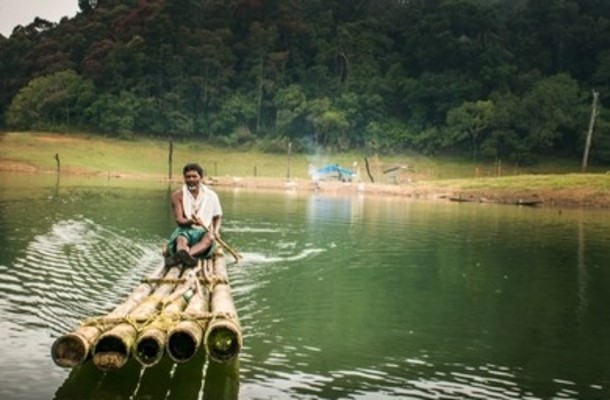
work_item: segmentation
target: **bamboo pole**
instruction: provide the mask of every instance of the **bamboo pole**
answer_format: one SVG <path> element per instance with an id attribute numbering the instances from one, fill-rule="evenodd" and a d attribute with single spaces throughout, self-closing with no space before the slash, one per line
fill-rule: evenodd
<path id="1" fill-rule="evenodd" d="M 210 359 L 220 363 L 227 362 L 235 358 L 241 350 L 243 343 L 241 331 L 233 301 L 229 285 L 225 284 L 217 284 L 214 289 L 211 296 L 211 312 L 213 317 L 209 324 L 204 337 L 204 341 L 207 353 Z"/>
<path id="2" fill-rule="evenodd" d="M 209 305 L 207 289 L 201 286 L 198 277 L 196 277 L 194 294 L 183 314 L 185 318 L 168 332 L 167 346 L 166 351 L 170 358 L 177 363 L 184 363 L 190 360 L 194 357 L 202 342 L 205 329 L 207 326 L 207 319 L 202 317 L 207 315 Z M 212 262 L 210 259 L 202 260 L 202 269 L 207 271 L 208 265 Z"/>
<path id="3" fill-rule="evenodd" d="M 220 283 L 224 283 L 229 284 L 229 278 L 225 260 L 224 261 L 224 257 L 215 257 L 213 261 L 213 280 L 212 284 Z M 222 252 L 218 253 L 222 255 Z"/>
<path id="4" fill-rule="evenodd" d="M 165 305 L 155 319 L 140 332 L 133 346 L 134 354 L 134 358 L 144 366 L 149 367 L 156 365 L 162 359 L 167 340 L 167 332 L 171 327 L 179 322 L 180 315 L 186 306 L 191 296 L 188 292 L 194 284 L 194 280 L 196 277 L 196 270 L 189 270 L 183 275 L 190 275 L 174 291 L 166 300 Z"/>
<path id="5" fill-rule="evenodd" d="M 103 332 L 110 327 L 108 324 L 102 322 L 101 324 L 89 325 L 83 325 L 71 332 L 56 339 L 52 346 L 51 352 L 52 358 L 56 365 L 67 368 L 73 367 L 83 362 L 89 358 L 92 346 Z M 115 308 L 112 312 L 108 313 L 106 317 L 110 319 L 122 319 L 148 296 L 152 291 L 155 284 L 150 281 L 161 277 L 165 268 L 161 266 L 151 274 L 151 280 L 141 284 L 135 288 L 126 300 Z"/>
<path id="6" fill-rule="evenodd" d="M 128 361 L 131 355 L 131 348 L 135 341 L 138 331 L 137 327 L 134 323 L 124 322 L 103 333 L 97 340 L 92 348 L 93 362 L 100 370 L 112 370 L 120 368 Z M 171 293 L 175 285 L 171 283 L 162 283 L 154 290 L 152 294 L 141 303 L 128 315 L 128 319 L 139 320 L 153 317 L 162 303 L 165 297 Z M 172 267 L 164 277 L 169 279 L 177 278 L 180 274 L 180 267 Z"/>
<path id="7" fill-rule="evenodd" d="M 239 259 L 244 258 L 235 250 L 225 242 L 219 237 L 215 237 L 216 242 L 218 243 L 232 255 L 235 260 L 236 263 L 239 263 Z M 201 219 L 195 214 L 193 214 L 191 218 L 199 225 L 205 228 L 210 232 L 212 228 L 212 224 L 208 227 L 206 227 Z"/>
<path id="8" fill-rule="evenodd" d="M 244 257 L 240 254 L 225 242 L 220 237 L 216 237 L 216 241 L 232 255 L 236 263 L 239 263 L 239 260 Z"/>
<path id="9" fill-rule="evenodd" d="M 241 327 L 239 323 L 229 284 L 228 283 L 221 283 L 219 274 L 226 272 L 226 266 L 224 257 L 218 257 L 214 259 L 215 279 L 217 283 L 211 290 L 210 310 L 211 308 L 212 319 L 209 323 L 204 338 L 205 347 L 209 358 L 217 362 L 223 363 L 234 359 L 239 353 L 243 345 Z"/>

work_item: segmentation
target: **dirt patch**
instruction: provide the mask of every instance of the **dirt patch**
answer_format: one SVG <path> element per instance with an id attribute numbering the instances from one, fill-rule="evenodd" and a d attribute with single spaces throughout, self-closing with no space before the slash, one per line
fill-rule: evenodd
<path id="1" fill-rule="evenodd" d="M 433 182 L 415 182 L 394 184 L 343 182 L 314 182 L 310 180 L 290 180 L 275 178 L 252 178 L 214 177 L 208 182 L 214 186 L 227 187 L 239 187 L 258 190 L 282 190 L 315 191 L 331 194 L 351 194 L 361 193 L 388 196 L 397 196 L 415 199 L 504 204 L 509 205 L 584 208 L 610 208 L 610 192 L 580 187 L 559 190 L 547 189 L 534 189 L 526 188 L 517 190 L 511 189 L 476 190 L 437 184 Z"/>
<path id="2" fill-rule="evenodd" d="M 74 136 L 55 135 L 57 136 L 51 135 L 39 135 L 35 138 L 39 141 L 49 143 L 73 143 L 85 141 L 83 139 L 72 137 Z"/>
<path id="3" fill-rule="evenodd" d="M 33 165 L 27 163 L 15 161 L 7 160 L 0 160 L 0 171 L 11 172 L 24 172 L 33 173 L 38 171 L 38 168 Z"/>

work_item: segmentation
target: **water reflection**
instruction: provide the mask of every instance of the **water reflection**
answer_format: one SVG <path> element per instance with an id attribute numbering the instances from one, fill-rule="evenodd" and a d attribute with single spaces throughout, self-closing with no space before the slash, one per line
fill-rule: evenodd
<path id="1" fill-rule="evenodd" d="M 207 399 L 216 399 L 237 400 L 239 393 L 239 360 L 226 364 L 219 364 L 212 362 L 206 365 L 206 359 L 205 352 L 199 352 L 193 360 L 186 364 L 174 364 L 168 358 L 152 368 L 143 368 L 132 359 L 120 370 L 109 372 L 103 372 L 99 370 L 90 362 L 85 363 L 73 369 L 65 381 L 56 391 L 54 396 L 54 400 L 117 399 L 151 399 L 182 400 L 202 398 Z"/>
<path id="2" fill-rule="evenodd" d="M 309 223 L 314 224 L 323 221 L 329 222 L 334 221 L 342 223 L 353 223 L 362 220 L 364 209 L 364 194 L 360 194 L 345 196 L 320 193 L 316 193 L 308 197 L 307 217 Z"/>
<path id="3" fill-rule="evenodd" d="M 236 359 L 231 362 L 226 364 L 221 364 L 211 361 L 206 371 L 203 395 L 203 399 L 208 400 L 224 399 L 231 400 L 239 399 L 240 365 L 239 359 Z"/>

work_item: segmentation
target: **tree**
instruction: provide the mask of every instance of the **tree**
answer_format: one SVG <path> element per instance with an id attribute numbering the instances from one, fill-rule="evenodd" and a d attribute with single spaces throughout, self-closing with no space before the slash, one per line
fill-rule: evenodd
<path id="1" fill-rule="evenodd" d="M 92 124 L 98 127 L 102 131 L 118 137 L 126 138 L 130 138 L 133 134 L 141 107 L 141 101 L 137 96 L 130 92 L 126 91 L 122 91 L 117 95 L 106 93 L 98 96 L 96 101 L 87 109 L 87 114 Z"/>
<path id="2" fill-rule="evenodd" d="M 221 110 L 215 114 L 210 124 L 210 131 L 219 136 L 229 136 L 232 132 L 236 132 L 238 128 L 249 130 L 250 126 L 254 128 L 257 114 L 256 102 L 252 101 L 252 99 L 241 93 L 236 93 L 228 98 L 222 105 Z"/>
<path id="3" fill-rule="evenodd" d="M 92 82 L 84 79 L 72 70 L 66 70 L 31 80 L 15 97 L 8 110 L 6 119 L 9 126 L 25 129 L 35 128 L 56 129 L 59 125 L 70 126 L 77 126 L 83 123 L 84 110 L 89 106 L 94 94 L 94 88 Z"/>
<path id="4" fill-rule="evenodd" d="M 300 85 L 293 84 L 285 88 L 278 90 L 274 99 L 274 105 L 277 111 L 276 127 L 279 132 L 290 137 L 297 137 L 298 132 L 305 132 L 304 120 L 307 112 L 307 99 Z"/>
<path id="5" fill-rule="evenodd" d="M 581 121 L 588 121 L 586 110 L 588 106 L 583 103 L 584 97 L 580 90 L 578 83 L 566 74 L 560 74 L 540 80 L 523 97 L 518 109 L 513 117 L 516 129 L 524 134 L 523 138 L 529 149 L 534 152 L 548 152 L 560 145 L 565 144 L 564 148 L 570 148 L 571 154 L 577 154 L 581 152 L 574 152 L 575 141 L 579 139 L 583 130 Z"/>
<path id="6" fill-rule="evenodd" d="M 97 5 L 97 0 L 78 0 L 79 9 L 85 14 L 87 14 L 91 12 Z"/>
<path id="7" fill-rule="evenodd" d="M 314 129 L 315 135 L 315 144 L 318 146 L 333 148 L 340 150 L 346 150 L 349 146 L 349 142 L 346 133 L 350 125 L 344 113 L 333 108 L 330 99 L 326 98 L 322 99 L 317 99 L 309 103 L 309 112 L 308 119 L 311 123 Z"/>
<path id="8" fill-rule="evenodd" d="M 493 113 L 493 103 L 488 100 L 481 100 L 474 102 L 464 102 L 460 106 L 449 111 L 447 115 L 447 125 L 449 133 L 448 144 L 453 144 L 458 143 L 465 139 L 469 138 L 473 163 L 477 163 L 477 158 L 480 145 L 483 140 L 483 135 L 488 129 Z"/>

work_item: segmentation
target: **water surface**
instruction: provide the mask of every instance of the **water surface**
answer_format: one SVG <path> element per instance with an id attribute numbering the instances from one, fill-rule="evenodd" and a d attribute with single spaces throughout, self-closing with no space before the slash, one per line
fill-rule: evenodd
<path id="1" fill-rule="evenodd" d="M 233 294 L 243 328 L 245 345 L 238 362 L 227 365 L 211 364 L 202 353 L 187 365 L 176 365 L 167 360 L 148 370 L 131 361 L 122 370 L 102 374 L 90 362 L 69 371 L 53 365 L 50 355 L 51 342 L 89 316 L 106 314 L 161 262 L 160 248 L 173 228 L 167 184 L 66 178 L 0 175 L 0 399 L 17 399 L 421 399 L 595 399 L 610 398 L 610 315 L 605 307 L 610 303 L 609 213 L 602 212 L 424 201 L 361 194 L 344 196 L 286 191 L 257 193 L 236 189 L 218 190 L 225 212 L 224 239 L 245 255 L 240 265 L 228 264 Z"/>

